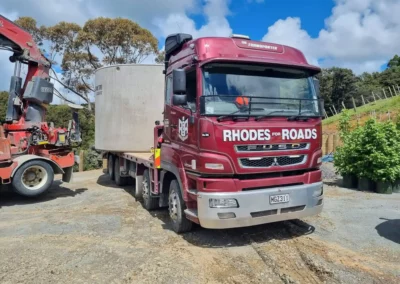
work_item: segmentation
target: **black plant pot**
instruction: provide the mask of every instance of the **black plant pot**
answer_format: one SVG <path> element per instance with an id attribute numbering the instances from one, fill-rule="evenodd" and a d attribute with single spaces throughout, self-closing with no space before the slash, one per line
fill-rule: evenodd
<path id="1" fill-rule="evenodd" d="M 370 179 L 369 178 L 361 177 L 360 177 L 358 181 L 358 190 L 363 191 L 375 191 L 376 185 L 376 183 Z"/>
<path id="2" fill-rule="evenodd" d="M 400 193 L 400 179 L 396 180 L 396 181 L 392 183 L 392 191 L 396 193 Z"/>
<path id="3" fill-rule="evenodd" d="M 393 183 L 387 181 L 386 182 L 382 181 L 378 181 L 376 184 L 376 191 L 377 193 L 386 194 L 392 194 Z"/>
<path id="4" fill-rule="evenodd" d="M 356 175 L 352 174 L 345 174 L 347 175 L 343 175 L 343 187 L 346 188 L 357 188 L 358 183 L 358 179 Z"/>

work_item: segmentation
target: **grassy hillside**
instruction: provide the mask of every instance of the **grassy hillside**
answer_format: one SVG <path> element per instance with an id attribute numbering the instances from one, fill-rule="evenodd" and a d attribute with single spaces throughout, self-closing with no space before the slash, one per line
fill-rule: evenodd
<path id="1" fill-rule="evenodd" d="M 390 117 L 392 120 L 400 118 L 400 96 L 395 96 L 397 97 L 393 97 L 386 99 L 380 100 L 376 102 L 370 103 L 363 106 L 357 107 L 357 111 L 352 110 L 352 124 L 354 125 L 357 120 L 357 115 L 359 115 L 360 123 L 362 123 L 368 119 L 371 115 L 371 112 L 375 111 L 377 119 L 380 119 L 380 114 L 382 121 L 387 120 L 389 117 L 387 113 L 389 110 L 390 114 Z M 336 115 L 328 118 L 323 121 L 323 130 L 326 131 L 332 131 L 332 132 L 337 130 L 340 114 Z"/>

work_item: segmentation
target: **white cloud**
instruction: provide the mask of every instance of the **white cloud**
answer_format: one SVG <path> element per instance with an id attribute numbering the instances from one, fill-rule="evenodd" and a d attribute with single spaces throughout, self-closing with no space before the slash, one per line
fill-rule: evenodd
<path id="1" fill-rule="evenodd" d="M 301 23 L 300 19 L 291 17 L 278 21 L 268 29 L 267 34 L 263 37 L 263 41 L 270 41 L 290 45 L 298 48 L 303 51 L 310 62 L 315 64 L 318 59 L 323 59 L 320 64 L 322 67 L 337 66 L 352 68 L 356 73 L 376 71 L 395 54 L 400 52 L 400 37 L 398 36 L 400 29 L 400 1 L 396 0 L 336 0 L 336 5 L 332 11 L 332 15 L 325 21 L 325 28 L 320 31 L 317 38 L 312 38 L 305 30 L 301 29 Z"/>
<path id="2" fill-rule="evenodd" d="M 197 29 L 194 21 L 188 17 L 186 13 L 173 13 L 164 17 L 154 18 L 153 24 L 158 27 L 160 35 L 164 37 L 170 34 L 181 32 L 190 34 L 195 38 L 203 36 L 227 36 L 231 34 L 232 30 L 226 17 L 230 12 L 228 6 L 228 2 L 225 0 L 207 0 L 203 10 L 206 20 L 206 24 Z"/>

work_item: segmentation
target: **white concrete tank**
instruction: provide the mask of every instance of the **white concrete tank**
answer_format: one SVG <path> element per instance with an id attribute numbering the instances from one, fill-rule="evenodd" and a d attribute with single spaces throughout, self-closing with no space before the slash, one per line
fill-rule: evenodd
<path id="1" fill-rule="evenodd" d="M 95 101 L 95 145 L 96 149 L 107 151 L 132 152 L 148 152 L 154 143 L 153 132 L 156 119 L 162 123 L 164 106 L 164 88 L 165 78 L 162 72 L 164 68 L 164 65 L 128 64 L 103 67 L 95 71 L 95 86 L 96 90 Z"/>

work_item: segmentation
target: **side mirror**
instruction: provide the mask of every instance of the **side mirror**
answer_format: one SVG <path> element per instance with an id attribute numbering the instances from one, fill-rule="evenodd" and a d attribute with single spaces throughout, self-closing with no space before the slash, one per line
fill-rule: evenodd
<path id="1" fill-rule="evenodd" d="M 173 72 L 173 94 L 178 94 L 182 95 L 186 93 L 186 74 L 184 70 L 182 69 L 174 69 Z"/>
<path id="2" fill-rule="evenodd" d="M 184 93 L 184 95 L 180 95 L 174 94 L 172 100 L 173 105 L 178 106 L 186 105 L 187 103 L 187 97 Z"/>

